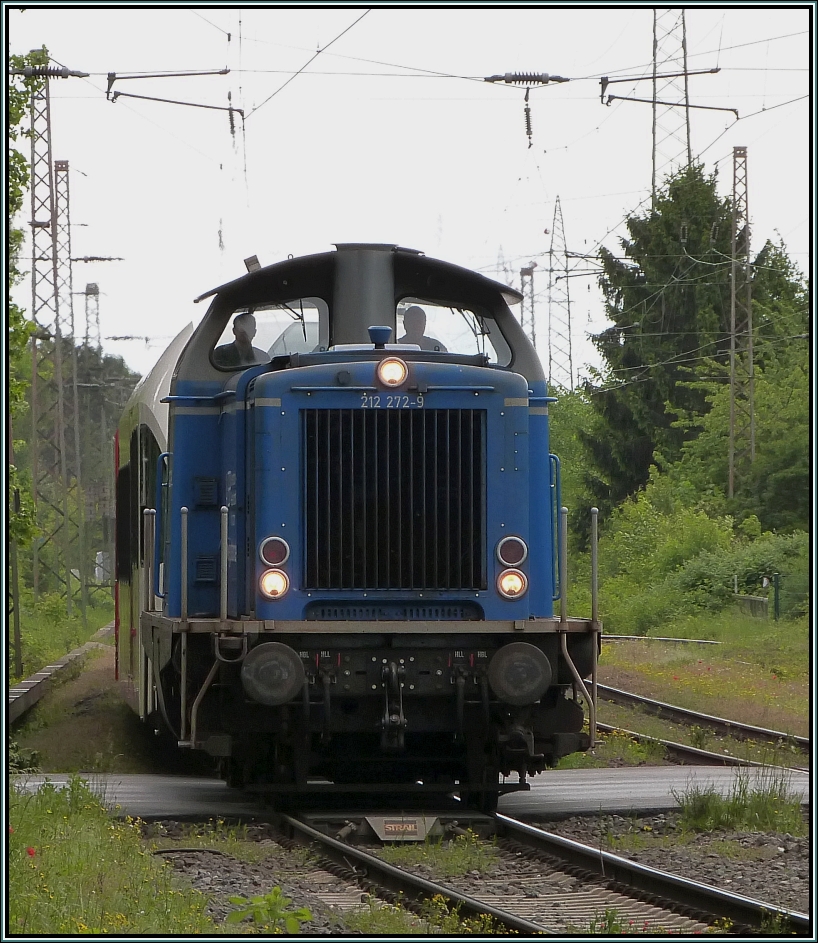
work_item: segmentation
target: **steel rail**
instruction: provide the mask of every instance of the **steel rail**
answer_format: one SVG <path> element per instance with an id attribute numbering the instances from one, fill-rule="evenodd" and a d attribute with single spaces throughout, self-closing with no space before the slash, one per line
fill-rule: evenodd
<path id="1" fill-rule="evenodd" d="M 718 917 L 727 917 L 733 922 L 747 927 L 758 928 L 767 919 L 776 915 L 787 921 L 794 932 L 808 932 L 811 927 L 811 916 L 799 912 L 786 910 L 774 905 L 751 899 L 675 875 L 657 870 L 610 853 L 539 829 L 499 813 L 494 813 L 498 836 L 509 838 L 536 850 L 621 884 L 688 909 L 693 909 Z"/>
<path id="2" fill-rule="evenodd" d="M 796 736 L 694 711 L 664 702 L 645 697 L 598 683 L 597 687 L 598 697 L 611 702 L 626 706 L 637 706 L 646 712 L 687 725 L 699 725 L 708 727 L 715 731 L 738 739 L 769 742 L 774 742 L 780 740 L 794 742 L 802 752 L 810 753 L 810 738 Z"/>
<path id="3" fill-rule="evenodd" d="M 508 929 L 527 935 L 549 933 L 547 928 L 459 892 L 454 889 L 411 874 L 355 847 L 326 835 L 295 817 L 281 814 L 280 821 L 301 840 L 316 842 L 331 860 L 356 872 L 360 878 L 374 875 L 375 882 L 391 891 L 415 900 L 431 898 L 440 895 L 460 905 L 461 912 L 471 915 L 488 915 Z"/>
<path id="4" fill-rule="evenodd" d="M 728 754 L 712 752 L 677 742 L 665 740 L 623 728 L 619 726 L 597 723 L 597 727 L 601 732 L 610 733 L 618 731 L 641 743 L 654 743 L 661 744 L 667 752 L 681 760 L 694 765 L 717 765 L 751 767 L 785 771 L 809 772 L 808 768 L 792 766 L 788 767 L 771 766 L 771 764 L 759 761 L 745 759 Z"/>

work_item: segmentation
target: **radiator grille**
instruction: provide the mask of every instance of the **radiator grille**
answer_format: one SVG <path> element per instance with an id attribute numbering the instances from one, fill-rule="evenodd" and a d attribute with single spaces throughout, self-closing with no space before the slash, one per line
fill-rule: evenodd
<path id="1" fill-rule="evenodd" d="M 348 620 L 357 621 L 413 621 L 417 620 L 432 621 L 474 621 L 481 620 L 483 615 L 482 607 L 475 603 L 467 602 L 463 603 L 418 605 L 410 602 L 404 603 L 371 604 L 319 602 L 306 605 L 304 614 L 306 620 L 331 621 Z"/>
<path id="2" fill-rule="evenodd" d="M 485 532 L 485 410 L 414 409 L 302 410 L 303 490 L 305 517 L 305 562 L 304 585 L 306 589 L 361 589 L 474 590 L 486 587 Z"/>

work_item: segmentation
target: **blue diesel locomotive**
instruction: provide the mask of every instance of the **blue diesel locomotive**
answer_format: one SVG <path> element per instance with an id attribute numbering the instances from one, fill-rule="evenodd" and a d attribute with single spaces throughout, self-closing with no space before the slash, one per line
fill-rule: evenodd
<path id="1" fill-rule="evenodd" d="M 117 433 L 117 670 L 140 717 L 169 732 L 178 745 L 217 757 L 228 782 L 300 797 L 317 787 L 395 793 L 426 789 L 457 792 L 470 805 L 493 809 L 499 794 L 593 742 L 596 666 L 601 630 L 594 599 L 592 618 L 568 618 L 565 605 L 565 518 L 559 502 L 559 463 L 549 452 L 548 395 L 540 360 L 510 308 L 521 294 L 480 274 L 392 245 L 344 244 L 329 252 L 258 267 L 195 300 L 213 299 L 198 327 L 181 332 L 132 395 Z M 517 772 L 513 786 L 499 782 Z"/>

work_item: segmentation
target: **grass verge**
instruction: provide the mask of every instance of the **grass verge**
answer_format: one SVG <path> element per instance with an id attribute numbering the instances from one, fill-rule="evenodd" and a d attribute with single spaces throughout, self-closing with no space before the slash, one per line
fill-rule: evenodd
<path id="1" fill-rule="evenodd" d="M 712 786 L 689 785 L 684 793 L 672 793 L 681 808 L 681 828 L 702 832 L 718 829 L 743 830 L 796 835 L 804 835 L 805 829 L 799 798 L 792 792 L 788 773 L 783 770 L 763 768 L 751 775 L 749 771 L 740 770 L 727 796 L 723 796 Z"/>
<path id="2" fill-rule="evenodd" d="M 21 632 L 23 672 L 18 678 L 14 671 L 14 658 L 9 659 L 9 682 L 13 684 L 30 676 L 47 665 L 52 663 L 87 641 L 100 629 L 114 619 L 113 600 L 101 599 L 87 605 L 85 626 L 77 611 L 69 620 L 65 608 L 65 599 L 54 594 L 45 596 L 35 605 L 30 598 L 24 599 L 21 608 Z"/>
<path id="3" fill-rule="evenodd" d="M 806 617 L 778 622 L 755 619 L 735 613 L 726 612 L 695 620 L 689 619 L 668 624 L 655 634 L 669 637 L 710 639 L 720 641 L 721 645 L 703 646 L 646 641 L 623 641 L 604 644 L 600 661 L 600 682 L 653 697 L 684 707 L 795 735 L 809 736 L 810 699 L 810 630 Z"/>
<path id="4" fill-rule="evenodd" d="M 130 819 L 114 822 L 86 783 L 74 777 L 64 789 L 45 784 L 33 794 L 12 786 L 9 796 L 8 873 L 9 931 L 14 934 L 198 934 L 215 931 L 215 926 L 205 912 L 206 897 L 175 882 L 169 866 L 140 847 L 140 824 Z"/>
<path id="5" fill-rule="evenodd" d="M 616 729 L 610 732 L 597 732 L 597 740 L 594 748 L 585 752 L 570 754 L 560 759 L 555 768 L 560 769 L 609 768 L 612 767 L 648 765 L 661 765 L 665 759 L 665 749 L 659 742 L 646 741 L 641 743 L 635 740 L 622 730 Z"/>

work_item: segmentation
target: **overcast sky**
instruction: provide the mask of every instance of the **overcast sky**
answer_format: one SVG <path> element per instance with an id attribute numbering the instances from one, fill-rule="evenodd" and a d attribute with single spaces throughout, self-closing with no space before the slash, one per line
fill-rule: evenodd
<path id="1" fill-rule="evenodd" d="M 6 5 L 10 54 L 46 45 L 53 61 L 91 75 L 51 81 L 53 158 L 69 161 L 73 256 L 121 256 L 123 261 L 73 264 L 74 291 L 98 283 L 103 346 L 140 372 L 148 371 L 174 334 L 205 312 L 192 298 L 245 272 L 243 259 L 255 253 L 263 265 L 353 241 L 396 243 L 479 271 L 520 287 L 520 269 L 534 261 L 538 350 L 546 361 L 549 251 L 557 196 L 562 209 L 566 248 L 572 252 L 618 251 L 626 215 L 649 206 L 652 169 L 652 106 L 634 101 L 601 102 L 600 77 L 629 80 L 609 84 L 606 95 L 650 99 L 652 62 L 653 11 L 646 7 L 429 8 L 332 7 L 327 9 L 261 7 L 21 8 Z M 691 112 L 691 147 L 710 173 L 717 168 L 721 195 L 731 195 L 734 146 L 746 146 L 753 248 L 782 237 L 792 258 L 806 273 L 810 260 L 810 187 L 814 181 L 810 63 L 815 56 L 810 4 L 790 7 L 685 7 L 689 71 L 719 68 L 720 72 L 689 77 Z M 575 371 L 595 357 L 586 335 L 605 326 L 600 293 L 588 263 L 574 259 L 569 287 Z M 572 80 L 530 90 L 531 147 L 524 118 L 525 87 L 483 82 L 483 78 L 508 72 L 545 72 Z M 214 106 L 243 108 L 232 132 L 228 112 L 126 97 L 126 93 Z M 228 75 L 124 79 L 130 73 L 219 70 L 228 67 Z M 117 102 L 105 100 L 109 73 L 116 73 Z M 657 153 L 664 170 L 675 147 L 667 140 Z M 29 306 L 30 282 L 17 289 L 20 303 Z M 78 294 L 76 316 L 83 324 L 84 298 Z M 126 334 L 143 340 L 111 341 Z"/>

